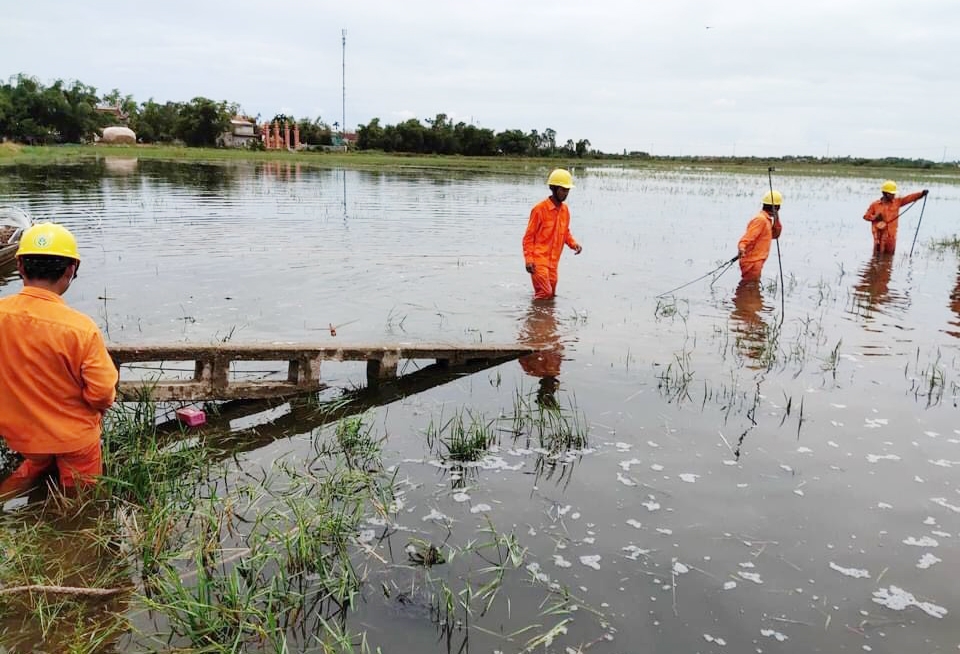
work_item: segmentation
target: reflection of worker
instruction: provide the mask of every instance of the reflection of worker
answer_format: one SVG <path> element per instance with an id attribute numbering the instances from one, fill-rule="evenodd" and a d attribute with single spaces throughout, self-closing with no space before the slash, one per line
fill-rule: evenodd
<path id="1" fill-rule="evenodd" d="M 102 472 L 100 443 L 102 414 L 113 404 L 118 375 L 95 323 L 87 316 L 67 306 L 61 297 L 75 278 L 80 261 L 74 236 L 61 225 L 42 223 L 31 227 L 22 235 L 17 253 L 17 264 L 24 286 L 20 293 L 0 300 L 0 432 L 10 448 L 25 457 L 20 467 L 0 485 L 0 499 L 9 499 L 31 488 L 43 474 L 56 468 L 62 485 L 68 491 L 89 483 Z"/>
<path id="2" fill-rule="evenodd" d="M 892 271 L 893 257 L 889 255 L 875 254 L 860 272 L 860 280 L 853 288 L 854 300 L 858 307 L 868 312 L 872 312 L 882 305 L 890 301 L 889 285 Z"/>
<path id="3" fill-rule="evenodd" d="M 960 270 L 958 270 L 955 285 L 950 295 L 950 300 L 949 307 L 955 313 L 955 318 L 948 323 L 954 328 L 946 331 L 949 335 L 960 338 Z"/>
<path id="4" fill-rule="evenodd" d="M 573 185 L 571 173 L 563 169 L 555 169 L 550 173 L 547 183 L 551 191 L 551 195 L 533 207 L 522 243 L 526 271 L 531 274 L 535 300 L 552 299 L 556 294 L 558 275 L 558 264 L 565 243 L 578 254 L 583 250 L 569 231 L 570 213 L 565 201 Z"/>
<path id="5" fill-rule="evenodd" d="M 557 324 L 553 307 L 539 304 L 532 304 L 521 327 L 519 342 L 540 348 L 538 352 L 523 356 L 518 360 L 526 374 L 540 378 L 537 400 L 541 405 L 553 407 L 557 405 L 555 393 L 559 386 L 559 376 L 564 349 L 557 331 Z"/>
<path id="6" fill-rule="evenodd" d="M 782 202 L 782 194 L 776 190 L 766 193 L 762 199 L 762 210 L 752 218 L 748 224 L 745 232 L 738 243 L 738 256 L 743 280 L 760 280 L 763 266 L 769 254 L 772 239 L 778 239 L 782 231 L 782 227 L 779 217 L 779 209 Z"/>
<path id="7" fill-rule="evenodd" d="M 871 222 L 873 240 L 875 253 L 890 254 L 895 252 L 899 212 L 901 207 L 910 205 L 928 194 L 927 189 L 901 197 L 896 196 L 897 187 L 895 181 L 889 180 L 882 184 L 881 189 L 882 194 L 881 198 L 871 203 L 864 215 L 864 220 Z"/>
<path id="8" fill-rule="evenodd" d="M 734 331 L 737 335 L 736 343 L 742 353 L 752 359 L 759 359 L 764 348 L 767 326 L 761 314 L 764 308 L 759 280 L 750 280 L 742 279 L 738 285 L 733 298 L 734 309 L 731 313 L 731 317 L 735 323 Z"/>

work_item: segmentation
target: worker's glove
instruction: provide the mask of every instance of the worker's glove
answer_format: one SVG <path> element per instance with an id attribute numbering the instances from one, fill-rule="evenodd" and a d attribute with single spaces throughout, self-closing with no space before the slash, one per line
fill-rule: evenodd
<path id="1" fill-rule="evenodd" d="M 582 246 L 578 245 L 574 248 L 574 253 L 575 255 L 579 255 L 582 251 Z"/>
<path id="2" fill-rule="evenodd" d="M 534 264 L 526 264 L 525 267 L 526 272 L 530 273 L 531 274 L 534 272 L 535 266 Z"/>
<path id="3" fill-rule="evenodd" d="M 922 196 L 926 197 L 928 195 L 928 191 L 927 189 L 923 189 L 922 192 Z"/>

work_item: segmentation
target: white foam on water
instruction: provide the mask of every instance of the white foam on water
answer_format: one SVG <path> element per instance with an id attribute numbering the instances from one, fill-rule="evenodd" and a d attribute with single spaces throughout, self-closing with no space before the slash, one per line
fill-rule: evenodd
<path id="1" fill-rule="evenodd" d="M 939 542 L 931 537 L 925 536 L 918 539 L 911 536 L 902 541 L 904 544 L 921 547 L 939 547 Z"/>
<path id="2" fill-rule="evenodd" d="M 629 558 L 633 560 L 637 560 L 639 556 L 648 554 L 651 551 L 648 549 L 642 549 L 637 546 L 633 545 L 629 545 L 621 548 L 623 551 L 628 552 L 627 558 Z"/>
<path id="3" fill-rule="evenodd" d="M 664 535 L 672 535 L 673 533 L 672 529 L 666 528 L 657 528 L 656 531 Z"/>
<path id="4" fill-rule="evenodd" d="M 944 617 L 948 612 L 945 608 L 929 602 L 918 602 L 914 595 L 898 587 L 892 585 L 888 588 L 881 588 L 873 593 L 873 601 L 893 610 L 901 611 L 911 606 L 915 606 L 919 608 L 929 615 L 939 619 Z"/>
<path id="5" fill-rule="evenodd" d="M 760 634 L 766 637 L 775 638 L 777 641 L 782 642 L 788 639 L 788 637 L 782 633 L 771 629 L 761 629 Z"/>
<path id="6" fill-rule="evenodd" d="M 627 524 L 634 527 L 634 528 L 638 529 L 642 528 L 642 523 L 636 520 L 631 518 L 631 519 L 626 520 L 626 524 Z"/>
<path id="7" fill-rule="evenodd" d="M 653 464 L 650 466 L 651 470 L 658 471 L 658 472 L 663 470 L 664 468 L 665 467 L 659 464 Z"/>
<path id="8" fill-rule="evenodd" d="M 564 568 L 568 568 L 572 566 L 572 563 L 564 558 L 563 556 L 559 555 L 553 555 L 554 564 L 558 567 Z"/>
<path id="9" fill-rule="evenodd" d="M 758 573 L 753 573 L 738 571 L 738 575 L 743 578 L 757 584 L 763 584 L 762 579 Z"/>
<path id="10" fill-rule="evenodd" d="M 847 576 L 855 578 L 870 578 L 869 570 L 852 568 L 845 568 L 831 561 L 829 564 L 830 568 Z"/>
<path id="11" fill-rule="evenodd" d="M 525 567 L 534 577 L 538 581 L 548 584 L 551 582 L 551 578 L 547 575 L 541 571 L 540 564 L 536 562 L 532 562 Z"/>
<path id="12" fill-rule="evenodd" d="M 675 561 L 672 569 L 675 574 L 685 574 L 689 572 L 689 568 L 684 564 L 678 561 Z"/>
<path id="13" fill-rule="evenodd" d="M 490 512 L 493 508 L 489 505 L 484 503 L 479 503 L 471 507 L 470 512 L 476 514 L 483 512 L 484 513 Z"/>
<path id="14" fill-rule="evenodd" d="M 687 483 L 695 483 L 697 479 L 698 479 L 700 475 L 691 473 L 682 473 L 678 475 L 681 480 Z"/>
<path id="15" fill-rule="evenodd" d="M 867 461 L 871 463 L 876 463 L 882 460 L 898 461 L 902 459 L 898 455 L 890 454 L 883 455 L 871 454 L 867 454 L 866 457 Z"/>
<path id="16" fill-rule="evenodd" d="M 737 582 L 735 581 L 728 581 L 724 583 L 723 588 L 726 592 L 726 590 L 731 590 L 737 587 Z"/>
<path id="17" fill-rule="evenodd" d="M 469 501 L 471 499 L 469 494 L 462 492 L 458 492 L 453 495 L 452 498 L 455 502 L 461 503 Z"/>
<path id="18" fill-rule="evenodd" d="M 938 563 L 942 561 L 941 559 L 931 553 L 925 553 L 920 559 L 916 565 L 917 568 L 923 569 L 927 569 Z"/>
<path id="19" fill-rule="evenodd" d="M 889 420 L 884 418 L 879 418 L 875 419 L 865 418 L 865 423 L 864 427 L 869 429 L 878 428 L 885 426 L 889 424 Z"/>
<path id="20" fill-rule="evenodd" d="M 795 450 L 799 453 L 813 453 L 813 450 L 807 447 L 802 446 Z"/>
<path id="21" fill-rule="evenodd" d="M 431 509 L 431 512 L 427 515 L 422 517 L 422 521 L 435 521 L 452 522 L 451 518 L 435 509 Z"/>
<path id="22" fill-rule="evenodd" d="M 646 507 L 649 512 L 653 512 L 658 510 L 662 507 L 659 503 L 651 500 L 641 503 L 643 507 Z"/>
<path id="23" fill-rule="evenodd" d="M 643 462 L 639 459 L 633 458 L 628 460 L 620 461 L 618 465 L 622 468 L 624 472 L 629 472 L 629 470 L 632 465 L 637 465 Z"/>
<path id="24" fill-rule="evenodd" d="M 599 563 L 602 558 L 601 555 L 584 555 L 579 557 L 580 562 L 584 565 L 588 567 L 592 568 L 596 570 L 600 570 L 600 565 Z"/>
<path id="25" fill-rule="evenodd" d="M 636 486 L 637 484 L 636 482 L 624 476 L 622 473 L 618 472 L 616 476 L 617 480 L 624 485 L 630 487 Z"/>

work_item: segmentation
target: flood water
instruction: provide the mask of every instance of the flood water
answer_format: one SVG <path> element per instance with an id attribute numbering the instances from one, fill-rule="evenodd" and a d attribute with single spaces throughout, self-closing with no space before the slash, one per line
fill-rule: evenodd
<path id="1" fill-rule="evenodd" d="M 773 177 L 784 197 L 780 251 L 786 292 L 781 296 L 775 246 L 760 288 L 739 288 L 736 265 L 713 283 L 707 278 L 660 299 L 657 295 L 699 276 L 736 254 L 737 241 L 768 187 L 767 176 L 715 172 L 606 169 L 575 169 L 571 227 L 584 253 L 562 255 L 558 299 L 550 306 L 534 306 L 520 246 L 530 207 L 545 196 L 546 169 L 528 175 L 317 170 L 291 164 L 203 165 L 108 159 L 60 167 L 0 167 L 0 201 L 67 225 L 79 238 L 83 261 L 67 302 L 94 317 L 112 343 L 230 342 L 415 343 L 541 343 L 551 345 L 547 356 L 483 370 L 373 410 L 370 420 L 385 441 L 386 465 L 395 466 L 405 492 L 389 538 L 375 542 L 382 556 L 399 560 L 410 535 L 437 543 L 479 539 L 488 524 L 515 535 L 529 553 L 523 569 L 507 580 L 493 608 L 468 631 L 442 639 L 424 611 L 394 606 L 378 589 L 387 579 L 401 586 L 420 572 L 380 570 L 349 621 L 384 651 L 456 651 L 521 652 L 528 636 L 506 636 L 534 624 L 546 629 L 566 619 L 546 614 L 544 583 L 568 587 L 580 607 L 547 649 L 552 652 L 939 652 L 960 647 L 960 594 L 954 577 L 960 560 L 960 443 L 957 403 L 960 380 L 960 269 L 955 251 L 932 249 L 928 242 L 959 232 L 960 187 L 932 180 L 900 183 L 901 192 L 930 188 L 915 254 L 907 258 L 921 203 L 902 216 L 897 255 L 874 260 L 864 210 L 879 194 L 880 178 Z M 493 418 L 512 411 L 517 395 L 570 408 L 589 427 L 587 447 L 544 462 L 544 452 L 505 437 L 467 477 L 449 474 L 425 440 L 427 424 L 463 408 Z M 244 452 L 237 461 L 247 469 L 304 451 L 306 439 L 293 436 Z M 361 365 L 331 364 L 323 372 L 325 382 L 346 388 L 364 381 Z M 7 273 L 0 295 L 18 292 L 20 283 Z"/>

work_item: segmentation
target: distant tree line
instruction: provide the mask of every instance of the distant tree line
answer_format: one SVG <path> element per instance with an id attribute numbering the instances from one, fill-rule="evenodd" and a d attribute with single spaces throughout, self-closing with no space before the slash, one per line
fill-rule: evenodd
<path id="1" fill-rule="evenodd" d="M 591 153 L 589 139 L 567 140 L 565 144 L 557 145 L 556 132 L 549 127 L 541 133 L 536 130 L 527 133 L 517 129 L 513 129 L 497 133 L 491 130 L 460 122 L 454 123 L 444 112 L 422 123 L 417 119 L 410 119 L 395 125 L 380 125 L 380 118 L 374 118 L 366 125 L 358 126 L 356 147 L 361 150 L 378 150 L 386 152 L 475 156 L 512 155 L 536 156 L 581 157 Z"/>
<path id="2" fill-rule="evenodd" d="M 197 97 L 187 102 L 156 102 L 152 98 L 139 104 L 129 95 L 123 96 L 118 89 L 99 97 L 95 88 L 78 81 L 68 83 L 58 80 L 47 87 L 31 76 L 19 74 L 0 86 L 0 137 L 21 143 L 40 145 L 93 142 L 104 127 L 124 123 L 136 133 L 138 141 L 146 143 L 181 143 L 191 146 L 216 147 L 224 132 L 230 130 L 230 120 L 239 113 L 239 104 Z M 328 145 L 333 142 L 330 127 L 319 118 L 298 120 L 292 116 L 278 115 L 273 119 L 299 125 L 301 142 L 311 145 Z M 97 105 L 117 107 L 120 114 L 98 111 Z M 250 120 L 259 123 L 259 116 Z"/>

